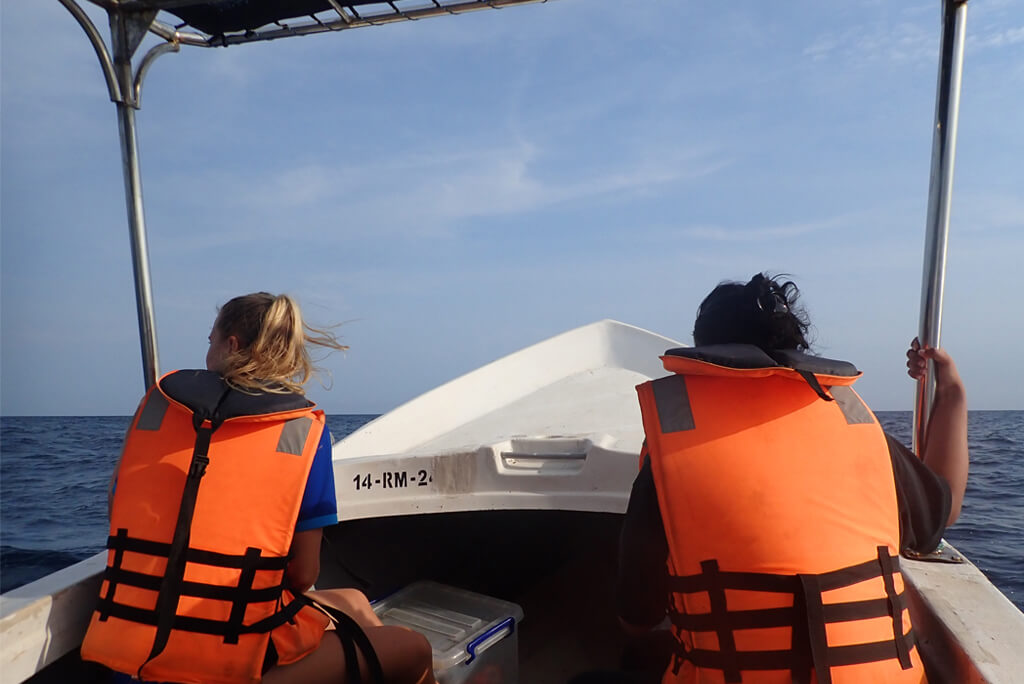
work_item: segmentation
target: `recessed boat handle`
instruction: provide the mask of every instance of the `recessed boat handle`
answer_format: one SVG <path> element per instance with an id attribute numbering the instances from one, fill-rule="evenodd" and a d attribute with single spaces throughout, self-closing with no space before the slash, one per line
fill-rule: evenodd
<path id="1" fill-rule="evenodd" d="M 558 453 L 542 453 L 514 451 L 503 451 L 499 453 L 503 459 L 546 460 L 585 460 L 587 455 L 586 452 Z"/>

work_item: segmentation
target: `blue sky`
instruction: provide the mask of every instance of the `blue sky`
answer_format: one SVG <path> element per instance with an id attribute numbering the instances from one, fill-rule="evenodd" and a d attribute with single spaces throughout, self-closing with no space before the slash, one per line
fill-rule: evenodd
<path id="1" fill-rule="evenodd" d="M 688 342 L 697 303 L 721 279 L 746 279 L 759 270 L 790 273 L 804 292 L 820 354 L 852 360 L 866 373 L 857 388 L 877 410 L 910 409 L 914 387 L 904 374 L 904 350 L 917 328 L 939 37 L 939 2 L 722 3 L 559 0 L 545 4 L 223 49 L 186 48 L 156 61 L 145 84 L 139 124 L 161 368 L 201 366 L 215 307 L 234 295 L 260 289 L 295 294 L 313 323 L 336 324 L 351 349 L 324 362 L 334 381 L 310 392 L 329 413 L 379 413 L 468 370 L 550 335 L 602 318 L 618 319 Z M 115 116 L 86 36 L 59 3 L 36 1 L 2 6 L 2 349 L 2 414 L 130 414 L 143 388 Z M 1015 345 L 1024 338 L 1021 276 L 1024 233 L 1024 0 L 977 1 L 971 4 L 942 341 L 958 359 L 974 409 L 1024 409 Z"/>

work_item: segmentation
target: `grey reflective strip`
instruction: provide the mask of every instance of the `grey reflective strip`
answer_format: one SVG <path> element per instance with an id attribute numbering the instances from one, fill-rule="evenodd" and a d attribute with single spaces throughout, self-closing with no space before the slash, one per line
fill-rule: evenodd
<path id="1" fill-rule="evenodd" d="M 657 409 L 661 431 L 664 434 L 692 430 L 695 426 L 684 377 L 680 375 L 675 375 L 656 380 L 651 384 Z"/>
<path id="2" fill-rule="evenodd" d="M 146 401 L 136 424 L 136 430 L 158 431 L 160 428 L 168 407 L 169 403 L 165 396 L 158 390 L 154 390 Z"/>
<path id="3" fill-rule="evenodd" d="M 850 387 L 846 386 L 834 386 L 829 389 L 831 393 L 842 412 L 848 424 L 871 424 L 875 422 L 873 415 L 864 403 Z"/>
<path id="4" fill-rule="evenodd" d="M 300 417 L 288 421 L 284 424 L 280 438 L 277 446 L 276 451 L 280 453 L 286 453 L 296 455 L 301 455 L 313 422 L 312 418 L 308 417 Z"/>

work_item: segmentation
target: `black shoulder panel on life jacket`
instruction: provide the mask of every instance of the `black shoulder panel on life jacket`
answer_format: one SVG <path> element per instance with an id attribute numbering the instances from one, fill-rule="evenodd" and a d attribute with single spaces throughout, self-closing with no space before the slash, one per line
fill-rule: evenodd
<path id="1" fill-rule="evenodd" d="M 844 377 L 853 377 L 859 374 L 858 369 L 851 363 L 844 361 L 815 356 L 795 350 L 785 349 L 765 351 L 755 345 L 741 344 L 720 344 L 670 349 L 666 351 L 665 355 L 692 359 L 725 367 L 739 369 L 753 369 L 783 367 L 814 374 Z"/>
<path id="2" fill-rule="evenodd" d="M 853 377 L 859 375 L 859 371 L 851 362 L 815 356 L 794 350 L 782 349 L 768 352 L 773 359 L 781 365 L 800 371 L 810 372 L 819 375 L 843 377 Z"/>
<path id="3" fill-rule="evenodd" d="M 180 370 L 165 376 L 160 382 L 160 389 L 172 399 L 186 406 L 196 415 L 219 424 L 225 420 L 242 416 L 262 415 L 304 408 L 313 405 L 304 396 L 293 393 L 284 394 L 268 393 L 249 394 L 230 387 L 218 373 L 205 370 Z"/>
<path id="4" fill-rule="evenodd" d="M 757 346 L 745 344 L 718 344 L 701 346 L 676 348 L 665 351 L 665 355 L 682 357 L 726 367 L 740 369 L 772 368 L 780 365 Z"/>

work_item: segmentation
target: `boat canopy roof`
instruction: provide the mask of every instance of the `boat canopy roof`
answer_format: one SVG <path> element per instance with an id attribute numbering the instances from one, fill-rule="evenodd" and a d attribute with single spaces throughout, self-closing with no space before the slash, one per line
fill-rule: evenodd
<path id="1" fill-rule="evenodd" d="M 196 3 L 170 8 L 169 12 L 180 18 L 190 26 L 212 35 L 243 30 L 254 30 L 269 24 L 299 17 L 313 16 L 322 12 L 337 12 L 337 6 L 356 16 L 360 16 L 358 8 L 366 9 L 370 5 L 389 5 L 375 0 L 350 0 L 343 5 L 325 0 L 215 0 L 208 2 Z"/>
<path id="2" fill-rule="evenodd" d="M 165 12 L 175 19 L 162 14 L 150 29 L 166 39 L 181 43 L 211 47 L 367 26 L 488 9 L 500 9 L 508 6 L 541 2 L 546 0 L 212 0 L 201 2 L 191 0 L 123 0 L 115 5 L 119 11 Z M 90 0 L 95 4 L 108 8 L 111 0 Z"/>

